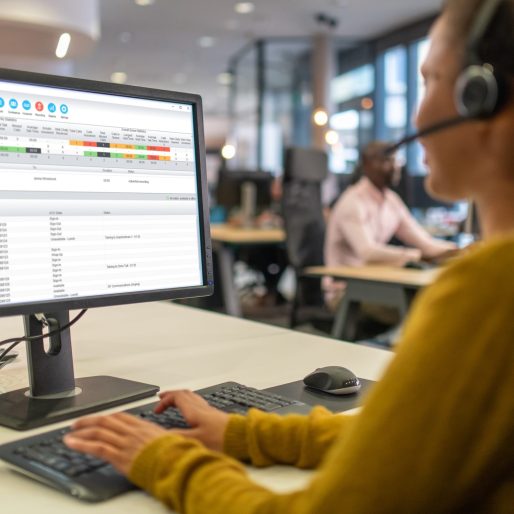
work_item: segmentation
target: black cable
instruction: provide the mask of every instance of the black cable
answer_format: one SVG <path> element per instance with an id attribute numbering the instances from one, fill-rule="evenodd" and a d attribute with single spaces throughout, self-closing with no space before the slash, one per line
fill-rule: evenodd
<path id="1" fill-rule="evenodd" d="M 56 330 L 44 334 L 32 336 L 26 336 L 8 339 L 0 342 L 0 346 L 12 343 L 7 349 L 0 354 L 0 361 L 13 349 L 19 344 L 24 341 L 42 340 L 62 332 L 74 324 L 86 313 L 88 309 L 84 309 L 68 323 Z"/>

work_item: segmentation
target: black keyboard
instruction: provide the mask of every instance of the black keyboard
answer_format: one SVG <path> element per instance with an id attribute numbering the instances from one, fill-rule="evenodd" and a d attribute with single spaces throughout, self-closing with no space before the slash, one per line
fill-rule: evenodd
<path id="1" fill-rule="evenodd" d="M 92 502 L 103 501 L 135 488 L 135 486 L 103 460 L 71 450 L 62 441 L 62 437 L 71 430 L 64 428 L 19 440 L 0 446 L 0 458 L 12 466 L 17 470 L 64 492 L 85 501 Z M 212 405 L 228 413 L 245 413 L 252 407 L 268 412 L 285 413 L 293 412 L 306 413 L 312 408 L 301 402 L 232 382 L 228 382 L 197 391 Z M 157 402 L 125 411 L 142 417 L 166 428 L 187 428 L 187 424 L 178 409 L 170 408 L 160 414 L 153 413 Z"/>

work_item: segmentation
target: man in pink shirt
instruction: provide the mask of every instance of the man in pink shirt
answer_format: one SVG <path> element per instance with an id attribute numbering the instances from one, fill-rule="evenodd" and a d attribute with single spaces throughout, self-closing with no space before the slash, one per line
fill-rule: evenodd
<path id="1" fill-rule="evenodd" d="M 330 266 L 346 265 L 351 266 L 362 266 L 368 264 L 377 264 L 401 267 L 408 262 L 417 262 L 421 260 L 433 260 L 451 255 L 458 247 L 453 243 L 432 238 L 416 221 L 398 195 L 389 188 L 398 183 L 400 170 L 393 155 L 385 156 L 384 151 L 388 144 L 381 142 L 372 142 L 364 149 L 362 155 L 362 178 L 354 185 L 350 186 L 338 200 L 329 217 L 325 240 L 325 265 Z M 331 280 L 324 280 L 324 289 L 331 294 L 342 289 Z M 399 246 L 387 244 L 394 236 L 407 246 Z M 333 303 L 334 299 L 329 296 L 329 303 Z"/>

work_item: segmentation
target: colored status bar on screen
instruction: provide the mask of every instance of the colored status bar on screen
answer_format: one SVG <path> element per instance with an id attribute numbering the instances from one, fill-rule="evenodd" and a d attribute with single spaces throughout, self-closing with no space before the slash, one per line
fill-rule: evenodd
<path id="1" fill-rule="evenodd" d="M 137 145 L 116 143 L 102 142 L 87 141 L 73 140 L 69 141 L 70 146 L 96 147 L 99 148 L 108 148 L 130 150 L 141 150 L 163 152 L 169 152 L 171 151 L 170 147 L 162 146 Z"/>
<path id="2" fill-rule="evenodd" d="M 129 154 L 108 152 L 104 152 L 84 151 L 84 156 L 87 157 L 113 158 L 128 159 L 164 161 L 169 161 L 171 160 L 170 156 L 159 155 L 137 154 Z"/>

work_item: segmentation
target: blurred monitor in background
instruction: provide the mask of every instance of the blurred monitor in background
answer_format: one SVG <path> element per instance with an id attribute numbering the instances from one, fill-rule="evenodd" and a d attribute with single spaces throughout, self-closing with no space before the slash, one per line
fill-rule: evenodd
<path id="1" fill-rule="evenodd" d="M 327 154 L 323 151 L 311 148 L 295 147 L 291 147 L 286 149 L 284 161 L 284 174 L 283 179 L 285 182 L 292 181 L 320 183 L 328 176 L 328 161 Z"/>
<path id="2" fill-rule="evenodd" d="M 235 211 L 241 212 L 243 209 L 247 216 L 251 217 L 258 214 L 269 207 L 272 203 L 271 188 L 274 177 L 271 173 L 262 171 L 242 170 L 237 171 L 221 170 L 219 174 L 216 190 L 216 205 L 224 208 L 227 217 Z"/>

